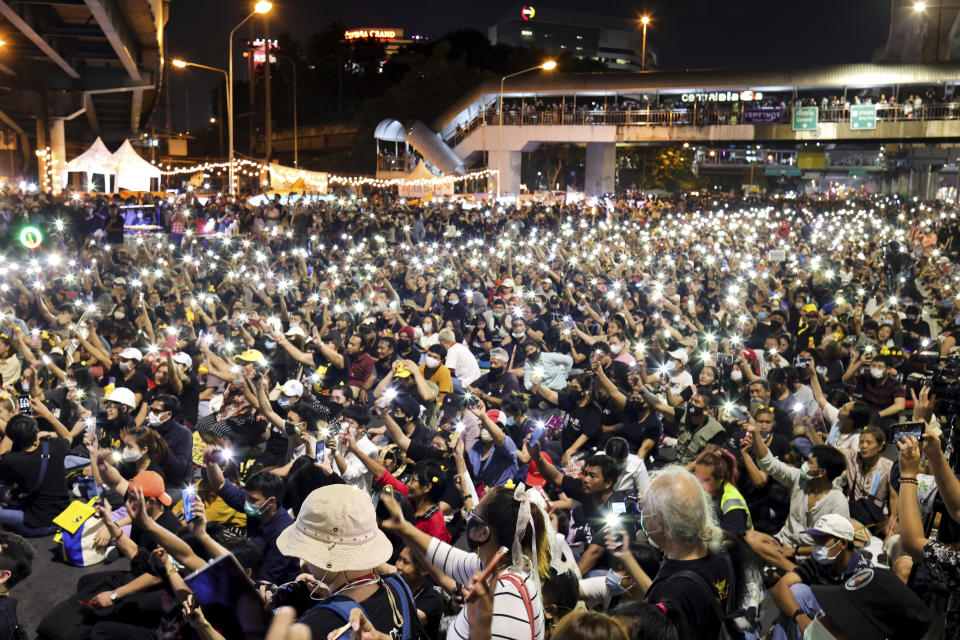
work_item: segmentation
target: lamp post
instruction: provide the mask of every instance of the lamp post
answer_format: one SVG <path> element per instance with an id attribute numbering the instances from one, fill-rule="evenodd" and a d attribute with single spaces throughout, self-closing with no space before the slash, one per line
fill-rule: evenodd
<path id="1" fill-rule="evenodd" d="M 278 58 L 284 59 L 291 63 L 292 73 L 293 105 L 293 133 L 294 155 L 294 166 L 298 169 L 298 118 L 297 95 L 297 79 L 296 62 L 292 57 L 278 54 Z"/>
<path id="2" fill-rule="evenodd" d="M 645 71 L 645 66 L 646 54 L 645 56 L 647 33 L 647 28 L 650 22 L 650 17 L 645 15 L 640 18 L 640 20 L 642 27 L 642 43 L 641 66 L 641 71 Z"/>
<path id="3" fill-rule="evenodd" d="M 943 0 L 939 1 L 936 7 L 937 11 L 936 42 L 936 49 L 934 55 L 934 62 L 938 61 L 940 56 L 940 37 L 942 9 Z M 913 10 L 918 13 L 924 13 L 928 6 L 926 2 L 919 0 L 913 4 Z M 922 50 L 924 48 L 925 42 L 926 29 L 924 29 L 924 34 L 922 42 L 921 57 L 921 63 L 923 55 Z"/>
<path id="4" fill-rule="evenodd" d="M 261 0 L 254 5 L 254 10 L 230 31 L 228 48 L 229 52 L 227 101 L 228 113 L 228 144 L 229 148 L 228 159 L 228 175 L 229 187 L 228 191 L 231 196 L 236 194 L 234 175 L 234 130 L 233 107 L 233 66 L 234 62 L 233 49 L 233 39 L 237 30 L 257 14 L 264 14 L 272 10 L 272 3 L 266 0 Z"/>
<path id="5" fill-rule="evenodd" d="M 499 114 L 498 123 L 498 132 L 497 193 L 497 199 L 501 198 L 502 158 L 502 143 L 503 121 L 503 102 L 504 86 L 505 80 L 519 75 L 540 69 L 547 71 L 551 71 L 556 68 L 557 64 L 554 60 L 548 60 L 539 65 L 522 70 L 502 77 L 501 79 L 498 103 L 498 110 Z"/>
<path id="6" fill-rule="evenodd" d="M 180 59 L 174 59 L 170 62 L 175 68 L 184 69 L 188 67 L 192 67 L 220 73 L 224 76 L 225 87 L 227 90 L 227 114 L 228 124 L 230 127 L 231 135 L 230 139 L 232 143 L 232 131 L 233 109 L 232 101 L 230 98 L 230 84 L 228 74 L 226 70 L 219 68 L 191 62 Z M 230 182 L 232 186 L 232 153 L 231 155 L 231 171 L 228 173 Z M 222 128 L 220 142 L 222 149 Z M 227 192 L 233 193 L 230 188 Z"/>

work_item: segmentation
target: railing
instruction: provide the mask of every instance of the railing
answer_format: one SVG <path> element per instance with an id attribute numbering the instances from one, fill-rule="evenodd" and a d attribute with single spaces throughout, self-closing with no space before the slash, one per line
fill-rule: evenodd
<path id="1" fill-rule="evenodd" d="M 616 109 L 578 110 L 545 109 L 537 111 L 504 110 L 503 126 L 575 125 L 638 126 L 701 126 L 735 124 L 742 124 L 743 114 L 741 109 L 733 110 L 697 104 L 689 107 L 675 108 L 661 107 L 655 108 L 623 110 Z M 960 120 L 960 103 L 947 103 L 915 106 L 904 104 L 889 105 L 883 104 L 877 105 L 877 122 Z M 482 125 L 497 127 L 500 122 L 496 108 L 493 107 L 460 126 L 445 140 L 449 146 L 455 147 L 468 135 Z M 850 122 L 850 106 L 818 108 L 818 121 L 831 123 Z M 779 107 L 784 112 L 781 124 L 790 124 L 792 107 Z M 753 106 L 741 102 L 741 106 Z M 767 107 L 772 110 L 778 107 Z"/>

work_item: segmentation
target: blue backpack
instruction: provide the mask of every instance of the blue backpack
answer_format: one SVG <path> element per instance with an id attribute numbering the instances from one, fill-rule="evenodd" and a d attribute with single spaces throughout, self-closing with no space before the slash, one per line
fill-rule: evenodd
<path id="1" fill-rule="evenodd" d="M 409 587 L 401 577 L 396 574 L 388 574 L 383 576 L 384 586 L 394 592 L 398 599 L 403 621 L 400 640 L 418 640 L 423 636 L 416 611 L 413 595 Z M 365 617 L 369 618 L 361 604 L 344 595 L 335 595 L 326 602 L 316 605 L 310 610 L 319 609 L 328 609 L 340 616 L 345 622 L 349 620 L 350 612 L 355 608 L 359 608 Z"/>

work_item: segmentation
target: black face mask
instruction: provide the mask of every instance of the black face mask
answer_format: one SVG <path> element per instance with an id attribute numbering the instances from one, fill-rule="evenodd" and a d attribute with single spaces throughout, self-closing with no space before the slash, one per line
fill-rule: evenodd
<path id="1" fill-rule="evenodd" d="M 690 405 L 687 410 L 687 414 L 689 418 L 697 419 L 703 416 L 705 411 L 703 407 L 696 406 L 694 405 Z"/>
<path id="2" fill-rule="evenodd" d="M 580 401 L 584 398 L 585 394 L 584 390 L 569 390 L 570 397 L 576 402 Z"/>
<path id="3" fill-rule="evenodd" d="M 489 368 L 490 377 L 498 377 L 504 373 L 504 367 L 495 367 L 491 365 Z"/>
<path id="4" fill-rule="evenodd" d="M 481 528 L 487 525 L 478 517 L 472 513 L 468 513 L 465 525 L 465 535 L 469 550 L 475 552 L 487 541 L 485 540 L 481 541 L 475 540 L 470 536 L 472 530 Z"/>
<path id="5" fill-rule="evenodd" d="M 399 340 L 398 343 L 398 350 L 405 351 L 409 349 L 412 343 L 410 341 L 406 340 Z"/>

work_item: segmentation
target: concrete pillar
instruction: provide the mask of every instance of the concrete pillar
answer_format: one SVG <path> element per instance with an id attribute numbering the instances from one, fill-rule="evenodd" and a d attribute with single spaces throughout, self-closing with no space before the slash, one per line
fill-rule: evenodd
<path id="1" fill-rule="evenodd" d="M 65 148 L 65 120 L 62 118 L 54 118 L 51 123 L 49 144 L 52 154 L 52 169 L 53 175 L 51 179 L 52 193 L 59 194 L 66 183 L 67 179 Z"/>
<path id="2" fill-rule="evenodd" d="M 588 196 L 601 196 L 615 191 L 616 154 L 616 143 L 588 143 L 586 150 L 585 193 Z"/>
<path id="3" fill-rule="evenodd" d="M 502 151 L 490 150 L 488 154 L 488 168 L 492 170 L 500 170 L 501 196 L 516 195 L 520 194 L 522 153 L 518 151 L 512 151 L 506 150 Z M 496 194 L 496 183 L 492 182 L 491 192 Z"/>

